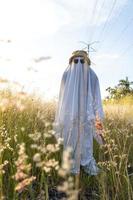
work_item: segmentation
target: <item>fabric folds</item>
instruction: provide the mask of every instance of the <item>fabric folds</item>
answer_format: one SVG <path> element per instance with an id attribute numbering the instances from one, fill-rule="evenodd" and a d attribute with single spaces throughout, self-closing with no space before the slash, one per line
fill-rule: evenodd
<path id="1" fill-rule="evenodd" d="M 102 121 L 104 117 L 104 115 L 101 98 L 100 87 L 98 78 L 96 74 L 92 69 L 87 63 L 83 64 L 79 63 L 75 64 L 73 63 L 68 66 L 64 72 L 62 78 L 60 86 L 59 96 L 58 103 L 55 116 L 55 120 L 53 124 L 53 128 L 55 132 L 57 139 L 61 137 L 64 139 L 64 149 L 69 145 L 73 150 L 72 152 L 73 164 L 71 172 L 74 173 L 79 173 L 80 169 L 80 165 L 84 166 L 88 165 L 89 167 L 90 174 L 97 174 L 98 170 L 95 160 L 93 156 L 93 138 L 95 138 L 100 145 L 102 143 L 98 137 L 97 136 L 94 124 L 95 119 L 97 114 Z"/>

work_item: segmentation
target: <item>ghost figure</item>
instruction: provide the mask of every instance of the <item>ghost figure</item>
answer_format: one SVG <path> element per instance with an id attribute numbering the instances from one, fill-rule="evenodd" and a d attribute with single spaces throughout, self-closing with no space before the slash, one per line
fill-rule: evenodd
<path id="1" fill-rule="evenodd" d="M 56 138 L 63 138 L 63 145 L 65 150 L 68 146 L 72 148 L 72 154 L 73 164 L 71 169 L 71 173 L 76 174 L 80 174 L 80 166 L 82 166 L 85 171 L 90 175 L 97 175 L 100 171 L 100 169 L 97 165 L 95 160 L 93 156 L 93 138 L 95 138 L 99 144 L 102 144 L 101 136 L 96 133 L 95 122 L 97 115 L 102 122 L 104 115 L 102 104 L 99 82 L 97 75 L 90 66 L 91 62 L 86 51 L 79 50 L 73 52 L 69 60 L 69 65 L 65 70 L 63 74 L 60 87 L 59 98 L 54 121 L 53 126 L 55 133 Z"/>

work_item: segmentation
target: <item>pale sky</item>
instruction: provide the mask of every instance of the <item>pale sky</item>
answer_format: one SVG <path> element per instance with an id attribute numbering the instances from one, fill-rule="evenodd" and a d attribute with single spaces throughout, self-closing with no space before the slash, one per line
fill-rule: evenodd
<path id="1" fill-rule="evenodd" d="M 0 78 L 6 78 L 12 81 L 16 81 L 23 85 L 26 91 L 35 91 L 40 94 L 49 99 L 54 97 L 58 97 L 62 75 L 68 64 L 69 57 L 71 56 L 72 51 L 85 48 L 85 44 L 78 42 L 81 41 L 87 42 L 100 41 L 92 46 L 97 52 L 90 52 L 90 57 L 93 64 L 91 66 L 99 78 L 102 98 L 108 95 L 105 91 L 105 89 L 110 86 L 112 87 L 116 85 L 120 79 L 124 79 L 127 75 L 130 81 L 133 81 L 133 15 L 133 0 L 127 0 L 55 0 L 0 0 Z"/>

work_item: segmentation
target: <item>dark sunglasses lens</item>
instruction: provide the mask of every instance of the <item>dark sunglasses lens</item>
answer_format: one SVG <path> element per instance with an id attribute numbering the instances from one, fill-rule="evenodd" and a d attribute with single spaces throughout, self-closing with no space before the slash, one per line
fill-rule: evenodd
<path id="1" fill-rule="evenodd" d="M 74 59 L 74 63 L 77 64 L 78 63 L 78 59 Z"/>
<path id="2" fill-rule="evenodd" d="M 82 59 L 80 60 L 81 64 L 84 64 L 85 63 L 84 59 Z"/>

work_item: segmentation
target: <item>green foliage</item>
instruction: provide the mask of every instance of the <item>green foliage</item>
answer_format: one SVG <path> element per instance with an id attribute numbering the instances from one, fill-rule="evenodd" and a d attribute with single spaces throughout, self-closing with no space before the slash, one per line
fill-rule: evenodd
<path id="1" fill-rule="evenodd" d="M 109 97 L 108 95 L 107 99 L 115 98 L 113 99 L 119 99 L 124 96 L 129 95 L 133 95 L 133 88 L 131 88 L 132 83 L 133 84 L 132 80 L 131 83 L 128 79 L 128 78 L 127 76 L 125 80 L 123 79 L 119 80 L 119 81 L 118 85 L 113 88 L 110 87 L 106 88 L 106 91 L 110 92 L 109 93 Z"/>

